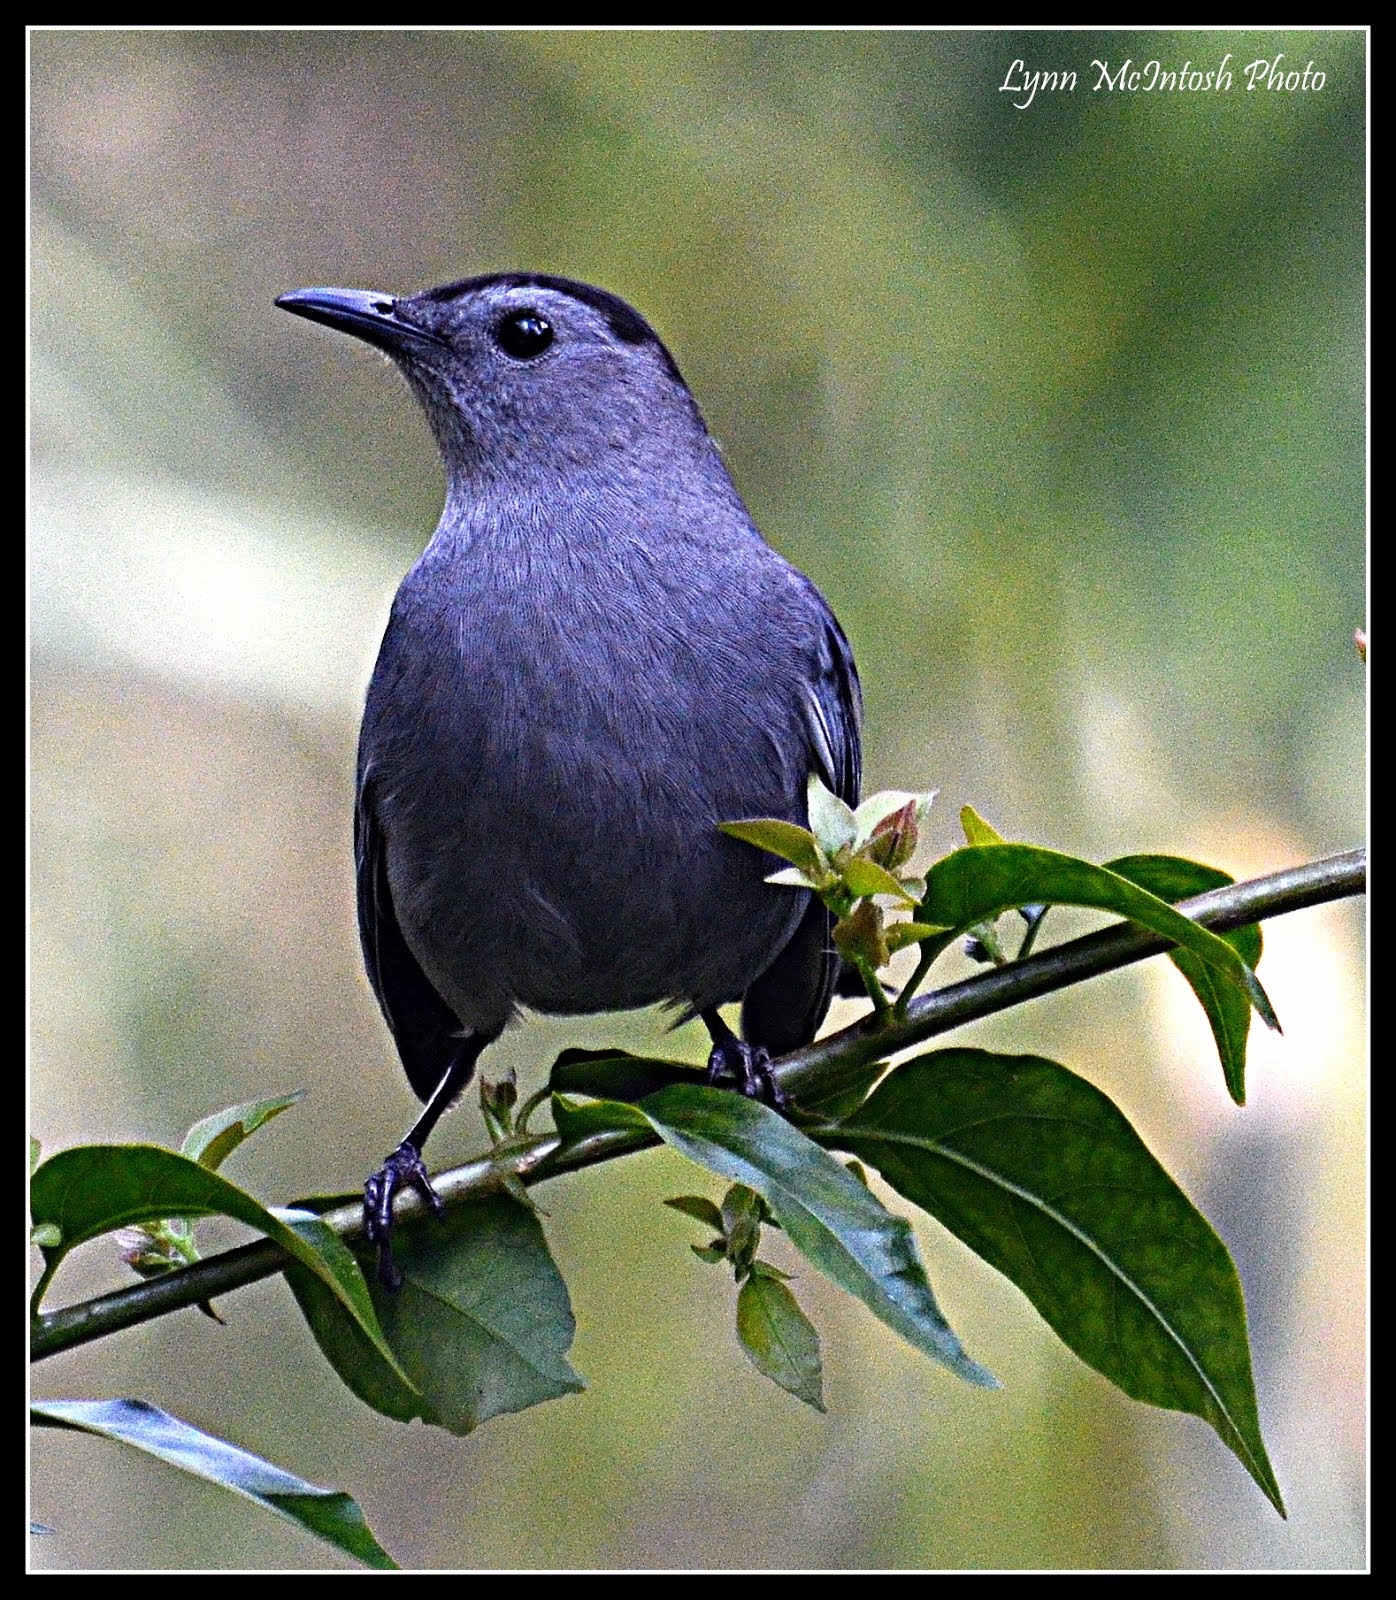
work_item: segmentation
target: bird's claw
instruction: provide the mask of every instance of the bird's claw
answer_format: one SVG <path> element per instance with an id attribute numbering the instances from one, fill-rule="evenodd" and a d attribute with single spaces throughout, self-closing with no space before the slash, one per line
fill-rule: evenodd
<path id="1" fill-rule="evenodd" d="M 410 1141 L 404 1141 L 365 1183 L 363 1212 L 365 1239 L 377 1247 L 377 1277 L 382 1286 L 394 1291 L 401 1287 L 403 1278 L 392 1257 L 391 1238 L 393 1223 L 392 1204 L 397 1191 L 406 1187 L 414 1189 L 437 1217 L 445 1217 L 445 1206 L 430 1181 L 419 1151 Z"/>
<path id="2" fill-rule="evenodd" d="M 751 1045 L 734 1037 L 714 1043 L 704 1081 L 711 1086 L 731 1088 L 749 1098 L 757 1099 L 783 1114 L 791 1109 L 792 1103 L 775 1078 L 771 1068 L 771 1056 L 764 1047 Z"/>

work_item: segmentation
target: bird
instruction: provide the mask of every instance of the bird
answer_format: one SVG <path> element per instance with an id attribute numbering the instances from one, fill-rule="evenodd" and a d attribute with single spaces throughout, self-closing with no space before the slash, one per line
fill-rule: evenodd
<path id="1" fill-rule="evenodd" d="M 304 288 L 279 296 L 277 307 L 368 343 L 388 357 L 420 401 L 446 467 L 445 503 L 435 532 L 397 591 L 366 697 L 358 750 L 354 829 L 358 924 L 367 976 L 423 1113 L 365 1189 L 365 1229 L 384 1285 L 402 1281 L 391 1252 L 393 1194 L 411 1186 L 440 1214 L 421 1154 L 433 1127 L 470 1081 L 480 1055 L 522 1011 L 574 1016 L 665 1003 L 706 1024 L 712 1043 L 706 1080 L 789 1109 L 769 1062 L 813 1040 L 840 978 L 828 909 L 806 891 L 766 883 L 776 858 L 718 830 L 721 822 L 768 816 L 807 826 L 810 776 L 855 806 L 861 783 L 862 691 L 849 642 L 821 591 L 762 538 L 670 350 L 640 312 L 608 290 L 550 274 L 497 271 L 403 296 L 343 288 Z M 740 1000 L 740 1036 L 718 1009 Z"/>

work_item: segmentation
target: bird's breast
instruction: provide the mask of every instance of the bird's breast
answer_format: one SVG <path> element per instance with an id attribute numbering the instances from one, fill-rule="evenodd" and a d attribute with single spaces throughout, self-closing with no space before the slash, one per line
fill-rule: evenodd
<path id="1" fill-rule="evenodd" d="M 764 884 L 765 857 L 718 832 L 719 821 L 764 814 L 801 819 L 808 761 L 800 729 L 798 691 L 764 655 L 759 633 L 687 612 L 675 583 L 613 574 L 607 583 L 474 585 L 466 592 L 434 586 L 430 607 L 399 597 L 369 693 L 360 760 L 374 769 L 394 899 L 407 940 L 441 992 L 469 1025 L 499 1025 L 517 1005 L 558 1013 L 617 1009 L 675 998 L 706 1005 L 738 997 L 793 932 L 804 897 Z"/>

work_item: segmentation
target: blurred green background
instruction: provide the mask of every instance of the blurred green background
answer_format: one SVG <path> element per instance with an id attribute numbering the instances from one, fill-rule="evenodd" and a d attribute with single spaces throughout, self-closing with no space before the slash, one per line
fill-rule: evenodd
<path id="1" fill-rule="evenodd" d="M 350 813 L 356 714 L 393 588 L 435 525 L 442 473 L 413 400 L 371 352 L 274 311 L 276 293 L 314 283 L 404 292 L 488 269 L 539 269 L 597 282 L 635 302 L 669 342 L 766 537 L 820 583 L 855 645 L 867 698 L 867 786 L 941 789 L 940 851 L 967 800 L 1008 834 L 1087 855 L 1179 851 L 1246 876 L 1361 843 L 1365 820 L 1365 682 L 1351 639 L 1364 614 L 1365 39 L 1362 33 L 50 32 L 32 33 L 32 1115 L 46 1149 L 91 1139 L 178 1139 L 193 1120 L 234 1101 L 305 1087 L 307 1099 L 235 1157 L 229 1174 L 271 1199 L 355 1186 L 400 1137 L 414 1106 L 360 970 L 351 908 Z M 1253 1042 L 1250 1107 L 1229 1104 L 1201 1014 L 1167 963 L 1106 979 L 958 1037 L 1058 1057 L 1111 1092 L 1230 1244 L 1248 1291 L 1263 1425 L 1292 1516 L 1284 1524 L 1201 1422 L 1132 1405 L 1062 1349 L 1018 1293 L 923 1218 L 917 1227 L 942 1306 L 1005 1392 L 964 1389 L 804 1270 L 796 1289 L 824 1335 L 829 1415 L 820 1419 L 754 1374 L 734 1342 L 731 1284 L 688 1253 L 694 1226 L 658 1201 L 709 1184 L 657 1153 L 537 1191 L 581 1326 L 573 1357 L 589 1391 L 458 1438 L 370 1414 L 333 1380 L 279 1282 L 228 1298 L 225 1329 L 189 1311 L 40 1367 L 41 1394 L 141 1396 L 355 1497 L 401 1562 L 421 1567 L 1351 1567 L 1365 1560 L 1365 933 L 1360 901 L 1272 923 L 1262 972 L 1287 1032 Z M 33 1447 L 41 1567 L 335 1567 L 337 1556 L 268 1515 L 98 1440 L 43 1434 Z M 533 1087 L 562 1043 L 702 1044 L 647 1017 L 524 1024 L 487 1058 Z M 1228 93 L 1091 93 L 1093 59 L 1214 68 L 1231 51 Z M 1013 64 L 1079 72 L 1078 88 L 1017 109 L 999 88 Z M 1321 92 L 1246 91 L 1243 67 L 1277 55 L 1327 74 Z M 60 1299 L 122 1281 L 110 1244 L 93 1244 L 64 1272 Z M 441 1165 L 480 1146 L 473 1104 L 443 1124 L 432 1151 Z"/>

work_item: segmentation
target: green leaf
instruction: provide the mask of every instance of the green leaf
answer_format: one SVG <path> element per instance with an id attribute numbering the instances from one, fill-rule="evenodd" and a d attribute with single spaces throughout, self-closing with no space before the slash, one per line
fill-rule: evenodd
<path id="1" fill-rule="evenodd" d="M 765 1214 L 763 1202 L 753 1190 L 741 1183 L 730 1186 L 724 1197 L 721 1208 L 727 1253 L 740 1274 L 749 1270 L 760 1241 L 762 1222 Z"/>
<path id="2" fill-rule="evenodd" d="M 1190 951 L 1180 949 L 1169 952 L 1170 958 L 1187 979 L 1207 1015 L 1223 1067 L 1228 1089 L 1237 1104 L 1245 1103 L 1245 1056 L 1250 1023 L 1250 1005 L 1232 985 L 1218 981 L 1213 971 Z M 1235 882 L 1229 874 L 1183 858 L 1159 855 L 1134 855 L 1105 863 L 1107 870 L 1113 871 L 1171 903 Z M 1248 925 L 1220 935 L 1252 970 L 1257 966 L 1262 952 L 1262 937 L 1259 925 Z"/>
<path id="3" fill-rule="evenodd" d="M 825 1411 L 822 1392 L 822 1371 L 818 1334 L 785 1284 L 765 1271 L 756 1271 L 743 1283 L 738 1294 L 736 1324 L 742 1346 L 757 1369 L 787 1391 L 821 1413 Z"/>
<path id="4" fill-rule="evenodd" d="M 880 894 L 892 896 L 906 906 L 915 905 L 914 901 L 900 882 L 893 874 L 873 861 L 859 857 L 853 857 L 842 870 L 842 878 L 851 893 L 861 898 Z"/>
<path id="5" fill-rule="evenodd" d="M 385 1336 L 413 1389 L 391 1379 L 377 1354 L 351 1324 L 297 1274 L 291 1284 L 322 1349 L 353 1392 L 377 1410 L 403 1421 L 418 1417 L 462 1436 L 497 1414 L 518 1411 L 585 1387 L 566 1359 L 576 1329 L 566 1287 L 549 1252 L 536 1215 L 505 1195 L 494 1195 L 453 1209 L 444 1220 L 430 1219 L 394 1232 L 394 1257 L 405 1281 L 394 1294 L 372 1281 L 369 1287 Z M 366 1271 L 371 1268 L 368 1250 L 360 1256 Z"/>
<path id="6" fill-rule="evenodd" d="M 1069 904 L 1113 912 L 1164 937 L 1196 956 L 1216 980 L 1239 988 L 1272 1029 L 1279 1026 L 1267 996 L 1250 968 L 1230 943 L 1180 914 L 1163 900 L 1115 872 L 1060 853 L 1020 844 L 969 846 L 942 859 L 929 871 L 921 913 L 925 920 L 962 930 L 1011 908 L 1032 904 Z"/>
<path id="7" fill-rule="evenodd" d="M 423 1399 L 384 1338 L 380 1344 L 367 1337 L 357 1319 L 347 1314 L 340 1298 L 318 1276 L 299 1263 L 292 1263 L 283 1274 L 318 1345 L 341 1379 L 355 1394 L 379 1411 L 405 1422 L 420 1414 Z M 288 1209 L 277 1212 L 302 1239 L 318 1251 L 342 1279 L 356 1279 L 372 1312 L 368 1281 L 372 1279 L 373 1264 L 365 1253 L 366 1272 L 349 1246 L 325 1223 L 308 1210 Z"/>
<path id="8" fill-rule="evenodd" d="M 809 827 L 826 857 L 832 857 L 840 850 L 852 846 L 857 832 L 853 811 L 843 800 L 831 792 L 815 774 L 811 774 L 807 785 Z"/>
<path id="9" fill-rule="evenodd" d="M 968 804 L 961 808 L 960 817 L 961 823 L 968 845 L 973 846 L 996 845 L 1005 843 L 1005 839 Z"/>
<path id="10" fill-rule="evenodd" d="M 31 1175 L 40 1163 L 42 1150 L 40 1141 L 31 1135 L 29 1142 L 29 1171 Z"/>
<path id="11" fill-rule="evenodd" d="M 361 1273 L 347 1269 L 341 1256 L 331 1261 L 298 1230 L 241 1189 L 187 1157 L 150 1145 L 98 1145 L 75 1147 L 57 1153 L 39 1167 L 31 1183 L 31 1206 L 36 1225 L 58 1231 L 57 1243 L 42 1245 L 46 1266 L 32 1300 L 35 1309 L 66 1254 L 81 1243 L 130 1224 L 220 1214 L 239 1220 L 271 1239 L 321 1281 L 387 1363 L 392 1359 L 376 1319 Z"/>
<path id="12" fill-rule="evenodd" d="M 579 1103 L 555 1094 L 552 1101 L 552 1112 L 556 1130 L 567 1146 L 595 1133 L 617 1131 L 642 1132 L 653 1139 L 655 1132 L 648 1118 L 634 1105 L 617 1101 L 597 1100 Z"/>
<path id="13" fill-rule="evenodd" d="M 792 1275 L 784 1272 L 771 1264 L 760 1260 L 756 1260 L 751 1263 L 749 1271 L 752 1276 L 769 1278 L 783 1282 L 791 1280 Z"/>
<path id="14" fill-rule="evenodd" d="M 678 1085 L 662 1090 L 634 1108 L 616 1108 L 629 1118 L 641 1112 L 666 1143 L 713 1172 L 757 1191 L 798 1249 L 821 1271 L 861 1301 L 910 1343 L 974 1384 L 997 1388 L 996 1379 L 966 1355 L 936 1304 L 907 1221 L 891 1214 L 835 1159 L 772 1110 L 750 1099 L 702 1086 Z"/>
<path id="15" fill-rule="evenodd" d="M 813 877 L 822 878 L 828 875 L 828 863 L 822 855 L 814 834 L 805 828 L 774 818 L 764 818 L 719 823 L 719 830 L 730 836 L 756 846 L 790 862 Z"/>
<path id="16" fill-rule="evenodd" d="M 857 1116 L 837 1132 L 837 1143 L 876 1167 L 891 1186 L 935 1217 L 1022 1289 L 1058 1334 L 1080 1357 L 1134 1398 L 1200 1416 L 1215 1429 L 1283 1515 L 1283 1503 L 1260 1434 L 1240 1281 L 1224 1245 L 1105 1095 L 1055 1062 L 1031 1056 L 1007 1057 L 972 1049 L 949 1049 L 919 1057 L 890 1073 Z"/>
<path id="17" fill-rule="evenodd" d="M 563 1051 L 555 1060 L 549 1076 L 549 1087 L 557 1093 L 586 1095 L 594 1098 L 627 1102 L 640 1099 L 671 1083 L 697 1081 L 702 1071 L 690 1064 L 655 1058 L 643 1058 L 618 1049 L 592 1051 L 573 1048 Z"/>
<path id="18" fill-rule="evenodd" d="M 265 1123 L 299 1101 L 303 1096 L 302 1090 L 284 1096 L 269 1098 L 234 1106 L 206 1117 L 190 1128 L 182 1144 L 180 1153 L 210 1170 L 216 1170 L 233 1150 Z"/>
<path id="19" fill-rule="evenodd" d="M 886 1061 L 855 1063 L 845 1058 L 841 1060 L 832 1060 L 821 1070 L 819 1090 L 815 1093 L 801 1096 L 795 1111 L 796 1121 L 802 1113 L 816 1114 L 822 1122 L 841 1120 L 862 1104 L 873 1086 L 886 1070 Z"/>
<path id="20" fill-rule="evenodd" d="M 36 1424 L 85 1432 L 123 1442 L 186 1472 L 239 1494 L 282 1516 L 369 1567 L 397 1571 L 397 1565 L 377 1541 L 356 1502 L 346 1494 L 316 1487 L 251 1453 L 207 1433 L 143 1401 L 126 1399 L 101 1401 L 48 1401 L 31 1407 Z"/>
<path id="21" fill-rule="evenodd" d="M 664 1204 L 689 1216 L 720 1233 L 725 1231 L 724 1219 L 718 1207 L 709 1198 L 693 1195 L 688 1195 L 665 1199 Z"/>

